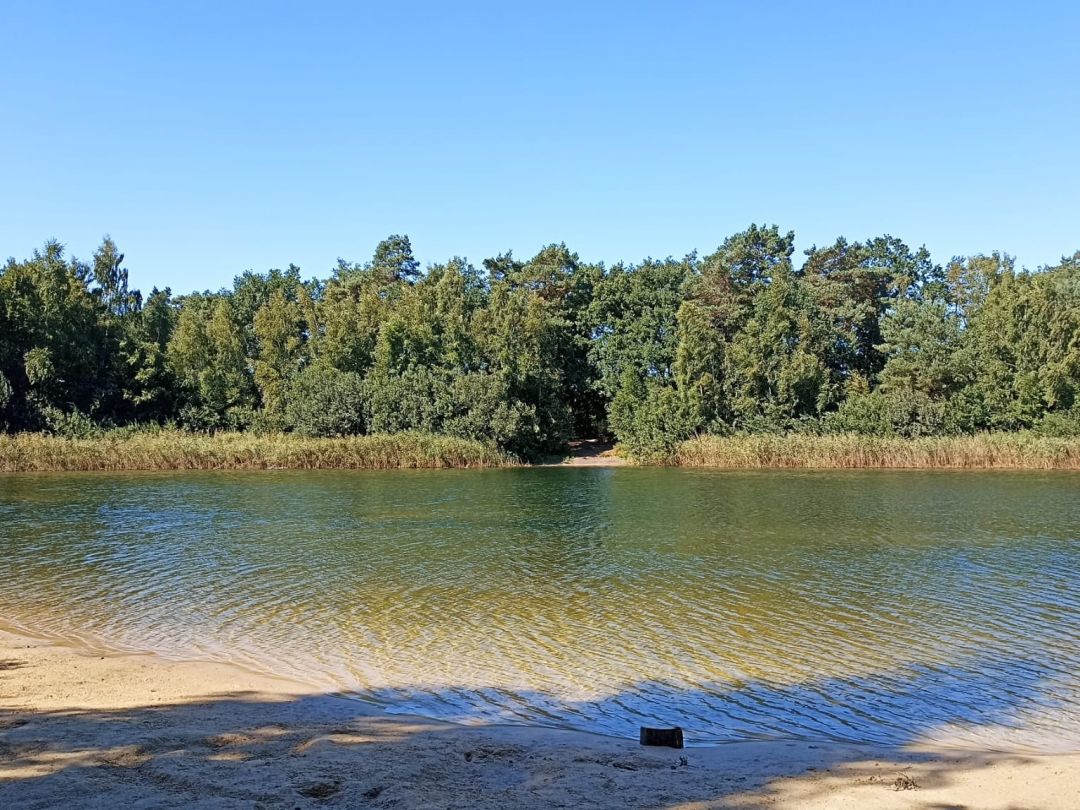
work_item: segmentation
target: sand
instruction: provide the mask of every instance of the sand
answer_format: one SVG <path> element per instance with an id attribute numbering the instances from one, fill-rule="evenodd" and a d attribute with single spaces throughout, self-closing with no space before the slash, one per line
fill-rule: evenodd
<path id="1" fill-rule="evenodd" d="M 590 467 L 611 467 L 628 466 L 629 462 L 626 458 L 617 454 L 613 443 L 602 441 L 598 439 L 586 439 L 569 441 L 569 453 L 565 458 L 558 462 L 550 464 L 540 464 L 534 466 Z"/>
<path id="2" fill-rule="evenodd" d="M 783 742 L 755 742 L 682 750 L 642 748 L 635 742 L 570 731 L 504 726 L 463 727 L 415 717 L 387 715 L 366 703 L 314 692 L 300 684 L 221 664 L 172 661 L 149 655 L 114 654 L 0 631 L 0 808 L 96 807 L 294 808 L 353 807 L 442 808 L 632 807 L 691 808 L 979 808 L 1080 808 L 1080 755 L 1032 756 L 951 751 L 884 750 L 861 746 Z"/>

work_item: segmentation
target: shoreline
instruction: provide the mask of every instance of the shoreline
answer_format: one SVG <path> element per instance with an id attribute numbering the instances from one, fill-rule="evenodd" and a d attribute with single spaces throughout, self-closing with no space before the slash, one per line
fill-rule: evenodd
<path id="1" fill-rule="evenodd" d="M 741 742 L 680 750 L 641 747 L 634 741 L 571 730 L 507 725 L 465 726 L 419 717 L 384 713 L 372 704 L 322 692 L 284 678 L 258 674 L 232 664 L 170 660 L 152 653 L 107 652 L 0 628 L 0 805 L 14 807 L 94 806 L 142 803 L 166 807 L 324 807 L 329 802 L 351 806 L 454 807 L 642 806 L 679 808 L 734 807 L 863 807 L 869 810 L 939 806 L 1071 808 L 1080 805 L 1080 753 L 1035 755 L 791 741 Z"/>
<path id="2" fill-rule="evenodd" d="M 96 438 L 76 439 L 35 433 L 0 434 L 0 472 L 78 472 L 262 470 L 413 469 L 482 468 L 513 466 L 517 462 L 494 446 L 477 441 L 418 433 L 377 434 L 336 438 L 306 438 L 290 434 L 219 433 L 212 436 L 172 430 L 108 435 Z"/>
<path id="3" fill-rule="evenodd" d="M 778 469 L 823 470 L 856 469 L 907 470 L 1080 470 L 1080 438 L 1056 438 L 1027 433 L 1003 433 L 911 439 L 874 437 L 851 434 L 702 436 L 680 443 L 670 454 L 645 465 L 618 454 L 618 448 L 589 439 L 572 442 L 568 456 L 527 465 L 492 445 L 444 436 L 410 433 L 316 439 L 287 434 L 222 433 L 211 436 L 169 429 L 156 432 L 108 435 L 90 439 L 73 439 L 41 434 L 0 435 L 0 473 L 171 471 L 461 469 L 647 466 L 735 470 Z"/>

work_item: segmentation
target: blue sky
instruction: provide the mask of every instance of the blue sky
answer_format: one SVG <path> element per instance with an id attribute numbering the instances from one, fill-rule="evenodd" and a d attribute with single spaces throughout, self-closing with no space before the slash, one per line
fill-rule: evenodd
<path id="1" fill-rule="evenodd" d="M 564 241 L 586 260 L 629 260 L 712 250 L 725 236 L 757 221 L 797 231 L 798 247 L 889 233 L 930 248 L 935 258 L 1002 249 L 1032 268 L 1080 248 L 1080 4 L 1072 3 L 937 3 L 377 3 L 98 3 L 6 2 L 0 12 L 0 254 L 23 258 L 50 236 L 87 258 L 106 231 L 120 243 L 135 286 L 170 285 L 177 291 L 225 286 L 239 272 L 298 263 L 306 275 L 326 276 L 338 256 L 363 261 L 386 234 L 406 232 L 424 263 L 462 254 L 474 262 L 508 249 L 525 258 L 550 241 Z"/>

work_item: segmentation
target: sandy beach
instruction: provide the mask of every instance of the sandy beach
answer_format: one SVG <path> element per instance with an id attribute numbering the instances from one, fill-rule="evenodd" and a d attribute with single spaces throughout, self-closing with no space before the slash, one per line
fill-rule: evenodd
<path id="1" fill-rule="evenodd" d="M 301 808 L 332 807 L 469 808 L 485 807 L 828 808 L 980 808 L 1075 808 L 1080 806 L 1080 755 L 1036 756 L 951 751 L 901 750 L 800 742 L 756 742 L 680 750 L 640 747 L 636 742 L 571 731 L 503 726 L 464 727 L 421 718 L 387 715 L 365 703 L 311 691 L 303 685 L 221 664 L 172 661 L 150 655 L 119 654 L 0 631 L 0 808 L 100 807 Z"/>

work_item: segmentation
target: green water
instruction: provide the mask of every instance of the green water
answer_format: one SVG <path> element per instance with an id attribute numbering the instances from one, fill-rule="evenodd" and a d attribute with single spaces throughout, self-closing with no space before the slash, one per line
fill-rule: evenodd
<path id="1" fill-rule="evenodd" d="M 395 710 L 463 721 L 491 720 L 558 725 L 635 737 L 639 724 L 680 724 L 695 743 L 766 737 L 902 742 L 918 740 L 1037 750 L 1080 749 L 1080 475 L 1064 473 L 835 472 L 705 472 L 668 469 L 535 469 L 485 471 L 313 472 L 0 476 L 0 618 L 31 629 L 168 655 L 234 661 L 362 696 Z"/>

